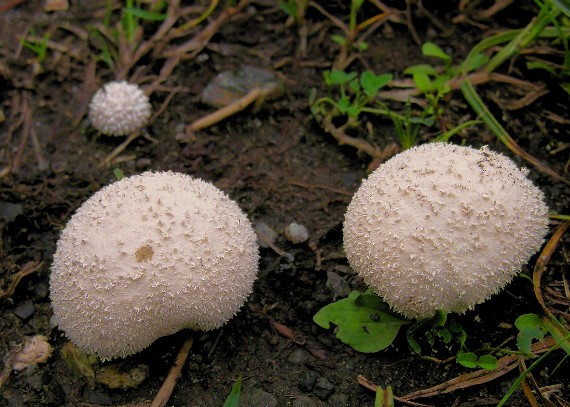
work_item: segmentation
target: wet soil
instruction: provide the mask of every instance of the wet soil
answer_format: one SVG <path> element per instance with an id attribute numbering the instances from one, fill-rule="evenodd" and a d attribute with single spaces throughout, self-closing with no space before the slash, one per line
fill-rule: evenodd
<path id="1" fill-rule="evenodd" d="M 11 374 L 2 388 L 1 406 L 47 406 L 144 405 L 154 398 L 185 338 L 194 336 L 194 345 L 168 406 L 222 406 L 237 376 L 243 376 L 242 406 L 373 406 L 374 394 L 356 382 L 359 374 L 400 396 L 442 383 L 468 371 L 450 359 L 458 352 L 457 345 L 424 346 L 426 359 L 412 353 L 403 334 L 388 349 L 372 355 L 355 352 L 312 321 L 312 316 L 324 305 L 366 287 L 345 260 L 342 247 L 342 221 L 347 205 L 367 171 L 370 159 L 349 146 L 341 146 L 317 124 L 309 112 L 308 91 L 312 88 L 325 92 L 321 74 L 335 57 L 336 47 L 329 37 L 337 31 L 316 11 L 308 16 L 312 29 L 307 58 L 296 58 L 298 33 L 279 9 L 267 1 L 252 3 L 245 17 L 228 21 L 210 41 L 225 48 L 210 46 L 193 59 L 179 63 L 166 85 L 184 87 L 146 130 L 149 137 L 134 140 L 110 167 L 99 164 L 123 139 L 98 135 L 84 118 L 78 125 L 73 124 L 81 98 L 88 54 L 76 59 L 49 57 L 40 69 L 30 51 L 24 49 L 15 57 L 19 39 L 31 28 L 38 33 L 57 22 L 81 26 L 100 18 L 105 3 L 73 1 L 68 11 L 45 13 L 40 2 L 30 1 L 0 12 L 0 107 L 7 120 L 0 123 L 0 162 L 4 170 L 0 179 L 1 287 L 6 290 L 13 275 L 29 262 L 42 262 L 37 271 L 23 278 L 0 310 L 0 355 L 5 356 L 27 336 L 46 335 L 55 350 L 47 362 Z M 281 256 L 269 247 L 260 249 L 259 275 L 253 293 L 239 314 L 221 329 L 204 333 L 184 331 L 157 341 L 145 351 L 113 363 L 125 371 L 142 364 L 148 367 L 148 378 L 135 388 L 113 389 L 87 379 L 61 358 L 66 337 L 51 325 L 48 277 L 57 237 L 76 208 L 93 193 L 116 179 L 113 170 L 118 168 L 127 176 L 147 170 L 183 172 L 207 180 L 228 193 L 256 224 L 262 222 L 280 233 L 275 245 L 294 257 Z M 568 95 L 555 90 L 520 110 L 503 110 L 501 103 L 515 97 L 506 85 L 488 84 L 478 88 L 493 111 L 524 149 L 563 175 L 567 169 L 568 150 L 549 154 L 559 143 L 568 142 Z M 283 83 L 283 93 L 256 109 L 249 108 L 197 134 L 194 140 L 183 144 L 175 138 L 184 126 L 214 110 L 200 102 L 200 92 L 216 74 L 248 64 L 274 71 Z M 522 313 L 540 311 L 530 283 L 521 276 L 488 302 L 455 319 L 469 335 L 468 347 L 516 347 L 514 321 Z M 392 24 L 369 37 L 369 47 L 350 69 L 400 74 L 404 68 L 423 61 L 420 50 L 405 24 Z M 413 18 L 420 39 L 436 41 L 458 60 L 489 31 L 472 25 L 451 23 L 458 11 L 456 1 L 446 6 L 432 6 L 431 13 L 447 27 L 445 33 L 415 7 Z M 517 377 L 516 370 L 493 381 L 448 394 L 416 401 L 435 406 L 496 405 Z M 569 199 L 567 186 L 531 168 L 530 177 L 543 189 L 552 211 L 567 214 Z M 525 26 L 535 10 L 532 2 L 524 2 L 482 22 L 491 30 Z M 560 350 L 533 373 L 540 386 L 559 385 L 568 399 L 567 361 L 550 375 L 564 354 Z M 525 166 L 481 125 L 462 133 L 455 141 L 477 146 L 487 144 Z M 564 240 L 553 258 L 545 284 L 560 284 L 562 270 L 567 269 L 568 240 Z M 294 245 L 284 238 L 282 229 L 292 221 L 305 225 L 311 234 L 308 243 Z M 398 140 L 389 121 L 372 120 L 377 144 L 385 145 Z M 455 96 L 447 118 L 454 123 L 474 118 L 467 105 Z M 30 110 L 33 137 L 23 138 L 23 127 L 15 123 L 22 115 L 22 105 Z M 104 66 L 98 68 L 95 80 L 98 85 L 113 78 Z M 156 110 L 166 98 L 168 92 L 156 92 L 150 100 Z M 346 17 L 348 10 L 337 2 L 331 2 L 331 12 Z M 528 405 L 519 390 L 510 400 L 510 406 Z M 275 321 L 292 331 L 292 338 L 275 329 Z M 526 74 L 517 63 L 511 67 L 514 76 Z M 403 9 L 403 0 L 386 3 Z M 535 258 L 522 272 L 531 273 Z M 528 80 L 540 80 L 537 74 L 529 73 Z"/>

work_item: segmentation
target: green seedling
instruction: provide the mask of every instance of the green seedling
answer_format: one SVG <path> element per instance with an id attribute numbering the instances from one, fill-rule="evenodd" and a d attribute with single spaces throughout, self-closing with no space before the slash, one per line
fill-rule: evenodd
<path id="1" fill-rule="evenodd" d="M 442 111 L 439 105 L 440 100 L 451 91 L 450 81 L 459 75 L 459 68 L 452 66 L 452 57 L 440 48 L 437 44 L 430 42 L 425 42 L 422 47 L 422 54 L 426 57 L 434 58 L 443 62 L 443 67 L 437 67 L 427 64 L 414 65 L 404 70 L 404 73 L 412 76 L 414 83 L 417 88 L 424 96 L 428 104 L 427 110 L 428 114 L 437 118 L 442 115 Z M 470 63 L 462 67 L 467 73 L 477 70 L 487 62 L 488 57 L 481 53 L 476 53 L 471 56 Z"/>
<path id="2" fill-rule="evenodd" d="M 377 352 L 390 346 L 395 339 L 401 327 L 411 322 L 390 311 L 388 306 L 381 301 L 379 297 L 370 290 L 364 292 L 354 291 L 346 298 L 330 304 L 324 307 L 314 315 L 313 321 L 325 329 L 331 329 L 331 323 L 336 326 L 335 330 L 337 338 L 359 352 L 368 353 Z"/>
<path id="3" fill-rule="evenodd" d="M 305 15 L 306 10 L 308 5 L 308 0 L 279 0 L 278 3 L 279 8 L 292 18 L 296 23 L 300 24 L 304 21 Z"/>
<path id="4" fill-rule="evenodd" d="M 358 11 L 360 10 L 365 0 L 351 0 L 350 10 L 349 17 L 349 22 L 347 27 L 344 31 L 344 35 L 332 35 L 331 39 L 340 46 L 349 48 L 352 47 L 360 51 L 366 50 L 368 48 L 368 44 L 364 41 L 355 41 L 355 38 L 358 31 L 357 18 Z"/>
<path id="5" fill-rule="evenodd" d="M 224 407 L 239 407 L 240 403 L 239 404 L 241 393 L 242 378 L 240 375 L 233 385 L 231 391 L 226 400 L 223 406 Z"/>
<path id="6" fill-rule="evenodd" d="M 563 325 L 550 315 L 542 316 L 535 314 L 525 314 L 518 317 L 515 322 L 515 325 L 519 331 L 517 338 L 517 346 L 524 356 L 528 358 L 535 358 L 532 364 L 521 373 L 497 405 L 497 407 L 501 407 L 505 405 L 509 399 L 520 386 L 527 376 L 555 350 L 561 348 L 567 353 L 563 360 L 567 359 L 570 354 L 570 333 Z M 546 333 L 550 333 L 556 341 L 556 346 L 551 347 L 546 353 L 537 358 L 531 353 L 531 346 L 534 341 L 544 341 Z M 561 361 L 558 366 L 562 365 Z"/>
<path id="7" fill-rule="evenodd" d="M 394 401 L 393 394 L 391 386 L 387 386 L 385 390 L 378 385 L 375 392 L 375 398 L 374 407 L 394 407 Z"/>
<path id="8" fill-rule="evenodd" d="M 48 45 L 49 37 L 50 37 L 48 33 L 44 33 L 41 38 L 36 38 L 32 37 L 28 38 L 21 38 L 20 41 L 23 46 L 27 49 L 31 51 L 36 54 L 37 60 L 41 65 L 47 56 Z"/>

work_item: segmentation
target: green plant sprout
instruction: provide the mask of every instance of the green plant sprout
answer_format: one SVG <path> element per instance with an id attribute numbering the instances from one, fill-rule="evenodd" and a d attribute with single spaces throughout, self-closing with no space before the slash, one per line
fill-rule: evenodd
<path id="1" fill-rule="evenodd" d="M 240 403 L 241 390 L 242 380 L 242 376 L 240 375 L 237 379 L 235 383 L 234 383 L 230 392 L 230 393 L 226 399 L 224 404 L 223 407 L 239 407 Z"/>
<path id="2" fill-rule="evenodd" d="M 22 46 L 36 54 L 37 60 L 39 64 L 43 63 L 46 58 L 47 54 L 48 47 L 48 43 L 50 36 L 48 33 L 44 33 L 41 38 L 28 37 L 30 38 L 21 38 L 20 42 Z"/>
<path id="3" fill-rule="evenodd" d="M 361 22 L 357 22 L 359 12 L 363 6 L 365 0 L 351 0 L 349 13 L 347 22 L 333 15 L 317 2 L 309 2 L 309 6 L 314 8 L 330 20 L 335 26 L 341 30 L 342 34 L 336 34 L 331 36 L 331 40 L 339 46 L 339 51 L 333 63 L 333 69 L 345 70 L 358 56 L 358 52 L 366 50 L 369 46 L 365 39 L 378 28 L 384 22 L 390 20 L 390 21 L 403 24 L 405 20 L 402 16 L 402 12 L 389 7 L 380 2 L 370 0 L 370 3 L 377 7 L 380 11 L 379 13 L 367 18 Z"/>
<path id="4" fill-rule="evenodd" d="M 386 389 L 382 389 L 379 385 L 375 392 L 375 398 L 374 407 L 394 407 L 394 401 L 393 394 L 391 386 L 387 386 Z"/>
<path id="5" fill-rule="evenodd" d="M 307 55 L 308 39 L 309 31 L 309 27 L 305 18 L 305 16 L 309 1 L 307 0 L 280 0 L 278 3 L 279 8 L 288 15 L 291 20 L 297 25 L 298 29 L 297 35 L 298 37 L 298 56 L 304 59 Z"/>
<path id="6" fill-rule="evenodd" d="M 435 124 L 438 117 L 437 103 L 444 94 L 443 86 L 438 87 L 429 104 L 417 115 L 412 113 L 412 101 L 408 98 L 403 114 L 389 108 L 387 104 L 378 97 L 380 91 L 387 86 L 393 79 L 393 75 L 388 73 L 377 75 L 370 71 L 365 71 L 359 75 L 355 72 L 348 73 L 340 70 L 324 71 L 325 84 L 330 88 L 331 96 L 316 98 L 316 90 L 312 90 L 309 96 L 309 102 L 312 114 L 325 130 L 332 134 L 342 144 L 351 144 L 374 157 L 377 152 L 375 147 L 369 142 L 352 143 L 354 139 L 346 137 L 345 130 L 360 127 L 360 116 L 364 114 L 387 117 L 391 119 L 402 148 L 406 149 L 415 145 L 422 126 L 430 128 Z M 467 127 L 479 122 L 469 121 L 455 128 L 434 137 L 439 141 L 445 141 Z M 416 77 L 419 82 L 433 84 L 428 77 L 416 71 Z M 344 122 L 339 128 L 332 123 L 344 117 Z M 436 87 L 430 85 L 429 92 Z M 336 97 L 331 95 L 337 90 Z"/>

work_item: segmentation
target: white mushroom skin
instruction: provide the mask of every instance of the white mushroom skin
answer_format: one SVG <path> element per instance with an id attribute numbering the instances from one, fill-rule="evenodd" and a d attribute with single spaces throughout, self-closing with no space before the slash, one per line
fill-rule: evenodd
<path id="1" fill-rule="evenodd" d="M 236 314 L 251 292 L 258 268 L 258 249 L 252 225 L 236 203 L 213 185 L 184 174 L 169 172 L 148 172 L 119 180 L 99 190 L 78 209 L 64 229 L 58 242 L 50 277 L 50 287 L 53 312 L 59 320 L 59 327 L 76 345 L 105 359 L 124 357 L 142 350 L 160 337 L 172 334 L 182 329 L 210 330 L 220 327 Z"/>
<path id="2" fill-rule="evenodd" d="M 106 84 L 100 89 L 95 92 L 90 102 L 88 115 L 92 126 L 105 135 L 116 136 L 122 136 L 127 135 L 143 127 L 150 116 L 152 108 L 149 99 L 139 87 L 134 84 L 130 84 L 125 81 L 114 81 Z"/>
<path id="3" fill-rule="evenodd" d="M 432 317 L 438 309 L 448 312 L 462 313 L 487 299 L 502 289 L 541 246 L 547 232 L 548 220 L 548 209 L 543 200 L 543 194 L 510 159 L 486 148 L 477 149 L 444 143 L 429 143 L 407 150 L 395 156 L 376 169 L 362 184 L 349 205 L 344 221 L 344 246 L 350 265 L 394 310 L 409 318 L 422 319 Z"/>

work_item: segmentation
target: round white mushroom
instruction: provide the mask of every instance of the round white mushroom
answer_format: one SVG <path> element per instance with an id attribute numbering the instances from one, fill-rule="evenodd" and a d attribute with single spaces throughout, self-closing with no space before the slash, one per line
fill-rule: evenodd
<path id="1" fill-rule="evenodd" d="M 148 98 L 140 87 L 134 84 L 130 84 L 125 81 L 114 81 L 106 84 L 100 89 L 95 92 L 90 102 L 88 115 L 92 125 L 103 134 L 113 136 L 120 136 L 127 135 L 143 127 L 146 123 L 151 113 L 151 105 Z"/>
<path id="2" fill-rule="evenodd" d="M 236 314 L 251 292 L 257 271 L 259 254 L 252 225 L 236 203 L 213 185 L 184 174 L 169 172 L 148 172 L 123 179 L 100 189 L 78 209 L 64 229 L 58 242 L 50 277 L 50 289 L 53 310 L 59 321 L 59 327 L 76 345 L 105 359 L 124 357 L 144 349 L 157 339 L 185 328 L 208 330 L 220 327 Z"/>
<path id="3" fill-rule="evenodd" d="M 349 205 L 344 222 L 344 246 L 349 263 L 379 295 L 395 310 L 407 317 L 420 319 L 432 317 L 437 310 L 462 313 L 487 299 L 502 289 L 541 246 L 548 227 L 548 209 L 543 200 L 543 194 L 510 159 L 486 148 L 477 149 L 442 143 L 431 143 L 412 148 L 393 157 L 372 173 L 362 184 Z"/>

